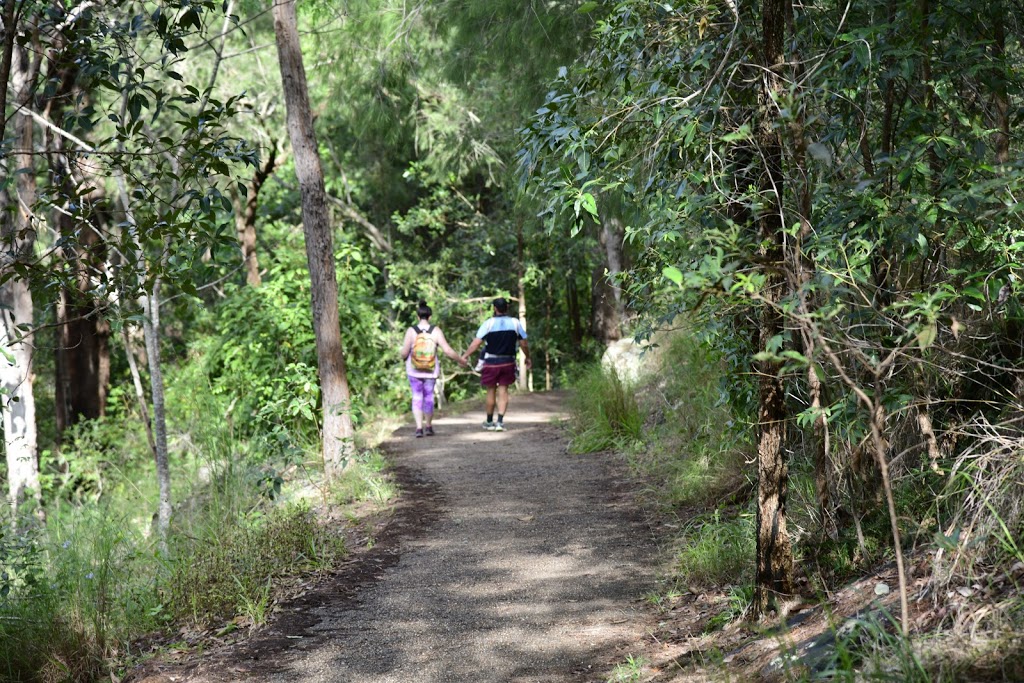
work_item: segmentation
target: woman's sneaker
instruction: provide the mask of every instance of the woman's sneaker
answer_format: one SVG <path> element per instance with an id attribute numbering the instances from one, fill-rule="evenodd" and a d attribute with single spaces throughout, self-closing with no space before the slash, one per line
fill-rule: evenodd
<path id="1" fill-rule="evenodd" d="M 426 426 L 424 429 L 424 435 L 427 436 L 433 436 L 435 433 L 432 427 L 433 426 Z"/>
<path id="2" fill-rule="evenodd" d="M 424 435 L 424 430 L 419 428 L 415 430 L 415 437 L 418 438 L 422 438 Z"/>

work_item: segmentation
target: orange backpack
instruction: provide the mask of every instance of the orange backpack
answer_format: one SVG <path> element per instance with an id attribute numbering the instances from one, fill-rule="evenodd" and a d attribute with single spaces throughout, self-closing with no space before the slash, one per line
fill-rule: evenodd
<path id="1" fill-rule="evenodd" d="M 410 355 L 412 365 L 416 370 L 423 371 L 431 371 L 435 369 L 436 359 L 437 344 L 431 335 L 435 327 L 431 325 L 425 330 L 421 330 L 417 328 L 411 328 L 417 333 L 412 348 Z"/>

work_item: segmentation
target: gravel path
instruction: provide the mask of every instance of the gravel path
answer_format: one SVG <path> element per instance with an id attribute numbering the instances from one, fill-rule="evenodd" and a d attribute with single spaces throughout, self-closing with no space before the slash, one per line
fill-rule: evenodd
<path id="1" fill-rule="evenodd" d="M 319 596 L 309 596 L 291 610 L 306 617 L 305 623 L 285 620 L 270 627 L 261 647 L 252 648 L 251 661 L 209 671 L 190 680 L 221 681 L 404 683 L 606 681 L 609 667 L 629 653 L 628 646 L 644 636 L 638 599 L 653 586 L 654 543 L 627 495 L 620 467 L 603 455 L 567 455 L 562 430 L 557 424 L 563 397 L 557 394 L 513 395 L 505 433 L 483 432 L 480 411 L 437 420 L 437 436 L 414 440 L 409 427 L 395 434 L 387 446 L 417 504 L 399 511 L 378 557 L 368 559 L 380 568 L 369 578 Z"/>

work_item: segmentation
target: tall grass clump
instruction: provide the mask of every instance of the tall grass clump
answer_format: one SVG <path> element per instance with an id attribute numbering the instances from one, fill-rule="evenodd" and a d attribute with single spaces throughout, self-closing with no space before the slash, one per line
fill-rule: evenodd
<path id="1" fill-rule="evenodd" d="M 740 583 L 749 576 L 755 557 L 753 518 L 749 515 L 723 517 L 717 511 L 685 532 L 679 540 L 680 544 L 675 556 L 675 574 L 685 585 L 720 586 Z"/>
<path id="2" fill-rule="evenodd" d="M 644 421 L 632 386 L 622 381 L 615 372 L 608 372 L 599 365 L 593 365 L 584 370 L 573 384 L 573 393 L 570 405 L 572 437 L 569 448 L 576 453 L 589 453 L 615 448 L 621 449 L 629 447 L 641 439 Z"/>
<path id="3" fill-rule="evenodd" d="M 101 676 L 110 661 L 125 656 L 131 639 L 160 625 L 157 583 L 160 567 L 144 537 L 122 513 L 107 505 L 73 510 L 57 508 L 51 510 L 45 527 L 14 531 L 6 524 L 0 553 L 0 679 L 15 681 L 89 681 Z"/>
<path id="4" fill-rule="evenodd" d="M 242 517 L 236 525 L 226 526 L 212 523 L 192 534 L 177 539 L 176 554 L 188 560 L 173 563 L 166 586 L 166 608 L 175 620 L 205 625 L 237 616 L 245 616 L 258 622 L 269 612 L 270 588 L 276 580 L 291 574 L 330 568 L 346 551 L 344 539 L 320 523 L 308 506 L 297 505 Z"/>
<path id="5" fill-rule="evenodd" d="M 670 509 L 693 505 L 712 507 L 722 503 L 742 502 L 750 483 L 744 473 L 744 456 L 750 449 L 748 426 L 733 414 L 726 388 L 726 374 L 722 359 L 689 328 L 654 338 L 659 347 L 657 355 L 652 354 L 652 366 L 636 389 L 647 426 L 645 447 L 634 452 L 630 459 L 637 473 L 649 483 L 658 504 Z"/>
<path id="6" fill-rule="evenodd" d="M 94 421 L 74 434 L 79 438 L 66 444 L 58 468 L 50 473 L 44 500 L 47 521 L 41 522 L 28 511 L 22 520 L 0 519 L 0 681 L 100 681 L 141 655 L 133 646 L 145 635 L 174 632 L 186 625 L 223 623 L 241 615 L 254 625 L 264 622 L 294 576 L 329 570 L 347 553 L 343 513 L 328 506 L 369 501 L 374 507 L 388 502 L 396 492 L 378 452 L 360 454 L 337 492 L 300 464 L 247 461 L 242 455 L 249 445 L 232 437 L 228 430 L 190 430 L 189 423 L 173 422 L 171 437 L 175 508 L 166 553 L 159 551 L 151 519 L 157 497 L 152 461 L 132 450 L 138 440 L 125 438 L 128 415 L 108 420 Z"/>

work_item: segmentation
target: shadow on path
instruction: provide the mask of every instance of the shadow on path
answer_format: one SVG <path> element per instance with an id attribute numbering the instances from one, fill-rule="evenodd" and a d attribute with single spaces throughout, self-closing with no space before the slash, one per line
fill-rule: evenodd
<path id="1" fill-rule="evenodd" d="M 653 540 L 629 500 L 620 467 L 609 455 L 568 455 L 558 421 L 562 396 L 557 394 L 513 395 L 505 433 L 483 432 L 481 412 L 437 420 L 437 436 L 414 440 L 409 427 L 398 431 L 386 445 L 405 493 L 401 507 L 374 549 L 320 589 L 287 606 L 268 629 L 227 657 L 199 668 L 190 681 L 365 682 L 606 681 L 608 663 L 626 655 L 625 646 L 642 638 L 643 619 L 637 600 L 652 587 Z"/>

